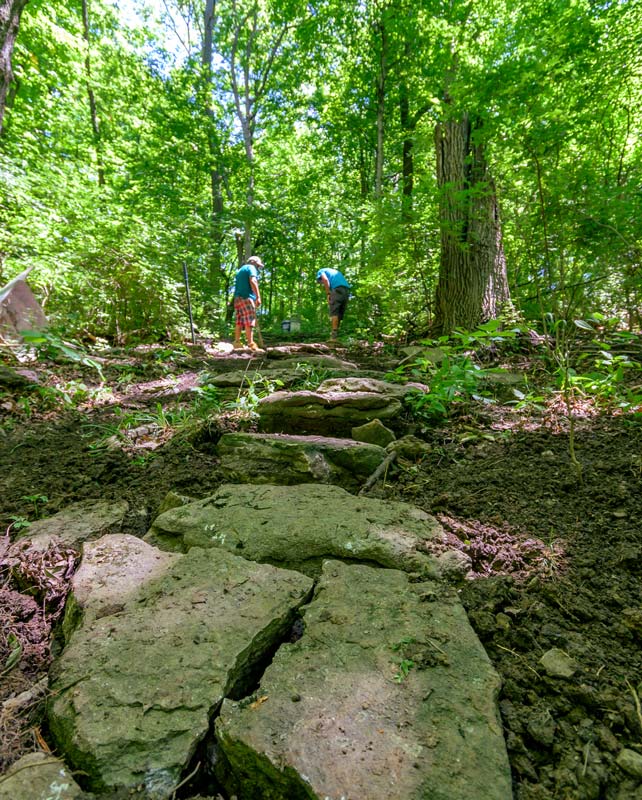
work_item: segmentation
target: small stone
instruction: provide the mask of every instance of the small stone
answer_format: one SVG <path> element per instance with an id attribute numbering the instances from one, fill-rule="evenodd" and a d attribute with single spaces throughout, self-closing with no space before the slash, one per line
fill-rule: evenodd
<path id="1" fill-rule="evenodd" d="M 470 557 L 461 551 L 457 550 L 451 550 L 443 553 L 437 558 L 437 563 L 439 572 L 442 577 L 447 580 L 456 580 L 463 579 L 472 567 L 472 562 Z"/>
<path id="2" fill-rule="evenodd" d="M 388 428 L 377 418 L 365 424 L 357 427 L 353 427 L 351 432 L 352 438 L 356 441 L 372 444 L 385 447 L 396 439 L 395 433 Z"/>
<path id="3" fill-rule="evenodd" d="M 624 748 L 617 757 L 616 762 L 621 769 L 631 775 L 638 779 L 642 779 L 642 755 L 630 749 Z"/>
<path id="4" fill-rule="evenodd" d="M 544 668 L 548 675 L 552 677 L 571 678 L 576 671 L 578 666 L 574 659 L 569 656 L 563 651 L 556 648 L 552 648 L 543 655 L 539 662 Z"/>
<path id="5" fill-rule="evenodd" d="M 543 711 L 532 716 L 527 725 L 527 730 L 531 737 L 538 743 L 546 747 L 550 747 L 553 743 L 555 738 L 556 724 L 554 720 L 548 711 Z"/>

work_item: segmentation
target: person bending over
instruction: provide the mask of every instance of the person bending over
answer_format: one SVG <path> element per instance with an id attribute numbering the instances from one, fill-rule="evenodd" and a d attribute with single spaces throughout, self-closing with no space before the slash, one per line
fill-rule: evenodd
<path id="1" fill-rule="evenodd" d="M 322 286 L 326 292 L 328 303 L 331 322 L 331 340 L 337 340 L 339 328 L 345 313 L 349 297 L 350 286 L 341 272 L 332 268 L 323 268 L 317 271 L 316 279 Z"/>

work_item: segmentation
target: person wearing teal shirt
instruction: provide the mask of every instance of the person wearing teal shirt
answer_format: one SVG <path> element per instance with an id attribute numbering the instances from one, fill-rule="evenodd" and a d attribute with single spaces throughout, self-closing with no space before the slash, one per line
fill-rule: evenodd
<path id="1" fill-rule="evenodd" d="M 264 266 L 262 260 L 257 256 L 251 256 L 244 265 L 240 267 L 236 274 L 235 282 L 234 301 L 235 319 L 236 317 L 234 349 L 240 349 L 244 346 L 241 341 L 241 334 L 244 329 L 248 346 L 252 351 L 259 349 L 253 338 L 256 321 L 256 310 L 261 303 L 260 291 L 258 283 L 260 274 L 259 270 Z"/>
<path id="2" fill-rule="evenodd" d="M 349 297 L 350 286 L 341 272 L 332 268 L 323 268 L 318 270 L 316 277 L 316 281 L 320 283 L 326 292 L 328 303 L 331 322 L 331 340 L 337 340 L 339 327 L 345 313 Z"/>

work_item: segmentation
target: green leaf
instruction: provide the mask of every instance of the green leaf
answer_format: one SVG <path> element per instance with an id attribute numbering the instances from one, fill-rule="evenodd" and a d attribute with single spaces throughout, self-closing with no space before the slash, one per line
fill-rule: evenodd
<path id="1" fill-rule="evenodd" d="M 576 319 L 575 318 L 574 323 L 577 327 L 581 329 L 586 330 L 593 332 L 595 330 L 594 329 L 589 323 L 584 320 L 580 319 Z"/>

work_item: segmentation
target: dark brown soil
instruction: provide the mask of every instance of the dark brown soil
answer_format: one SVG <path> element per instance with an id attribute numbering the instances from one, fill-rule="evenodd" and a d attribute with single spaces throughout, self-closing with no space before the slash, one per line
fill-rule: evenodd
<path id="1" fill-rule="evenodd" d="M 534 415 L 499 405 L 460 409 L 445 425 L 408 428 L 431 445 L 430 453 L 415 461 L 400 460 L 372 494 L 414 503 L 437 516 L 458 547 L 471 555 L 474 573 L 460 591 L 472 624 L 504 683 L 499 697 L 517 800 L 625 800 L 642 797 L 642 777 L 628 774 L 615 761 L 624 747 L 642 754 L 642 611 L 640 573 L 642 569 L 642 422 L 639 415 L 613 415 L 579 407 L 575 449 L 583 471 L 580 479 L 570 460 L 568 429 L 561 409 L 552 405 Z M 127 499 L 131 507 L 122 530 L 142 536 L 168 490 L 203 498 L 221 483 L 213 445 L 217 426 L 236 424 L 229 417 L 196 435 L 196 424 L 177 433 L 158 413 L 193 401 L 199 373 L 215 364 L 206 349 L 158 357 L 158 350 L 123 353 L 105 365 L 106 383 L 117 390 L 109 400 L 90 398 L 78 408 L 63 410 L 42 392 L 63 374 L 80 381 L 77 371 L 53 366 L 38 371 L 41 389 L 5 389 L 0 400 L 0 516 L 10 539 L 20 519 L 53 514 L 78 499 Z M 70 570 L 59 566 L 70 554 L 50 553 L 62 581 L 34 589 L 35 600 L 21 593 L 0 549 L 2 621 L 0 648 L 0 702 L 35 684 L 47 670 L 51 635 Z M 0 772 L 27 750 L 46 748 L 37 701 L 16 717 L 0 713 Z M 111 449 L 105 444 L 123 413 L 144 412 L 154 421 L 142 421 L 138 435 Z M 539 659 L 554 647 L 575 659 L 576 670 L 570 678 L 550 677 Z M 17 668 L 5 669 L 18 640 L 26 643 Z M 95 379 L 85 370 L 85 386 Z"/>

